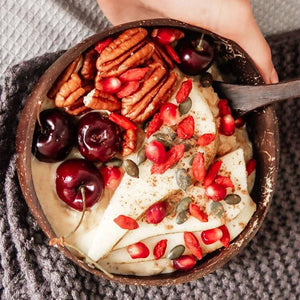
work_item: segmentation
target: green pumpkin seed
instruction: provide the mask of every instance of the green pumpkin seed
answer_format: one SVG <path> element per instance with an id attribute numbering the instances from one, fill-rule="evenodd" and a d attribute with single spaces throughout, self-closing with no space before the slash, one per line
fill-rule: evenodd
<path id="1" fill-rule="evenodd" d="M 174 144 L 173 145 L 173 141 L 169 135 L 164 133 L 156 133 L 155 135 L 154 133 L 154 138 L 155 136 L 156 140 L 163 144 L 163 146 L 167 148 L 171 148 Z"/>
<path id="2" fill-rule="evenodd" d="M 187 114 L 190 110 L 192 106 L 192 101 L 190 97 L 188 97 L 185 101 L 179 104 L 179 111 L 181 115 Z"/>
<path id="3" fill-rule="evenodd" d="M 228 194 L 225 199 L 224 199 L 227 204 L 234 205 L 240 203 L 241 199 L 241 197 L 239 195 L 235 194 Z"/>
<path id="4" fill-rule="evenodd" d="M 185 146 L 185 152 L 187 152 L 188 151 L 196 145 L 196 140 L 194 139 L 190 139 L 188 140 L 182 140 L 181 143 L 183 143 Z"/>
<path id="5" fill-rule="evenodd" d="M 105 161 L 105 166 L 114 167 L 121 167 L 123 163 L 123 160 L 118 158 L 114 158 L 110 160 L 106 162 Z"/>
<path id="6" fill-rule="evenodd" d="M 200 78 L 200 84 L 204 87 L 210 87 L 212 85 L 213 81 L 212 75 L 208 72 L 206 72 L 202 74 Z"/>
<path id="7" fill-rule="evenodd" d="M 219 202 L 215 202 L 213 200 L 210 206 L 210 207 L 212 214 L 220 218 L 222 217 L 225 211 L 223 205 Z"/>
<path id="8" fill-rule="evenodd" d="M 176 217 L 176 223 L 180 225 L 181 224 L 182 224 L 188 219 L 189 215 L 187 211 L 181 211 Z"/>
<path id="9" fill-rule="evenodd" d="M 187 211 L 190 203 L 191 203 L 192 199 L 190 197 L 186 197 L 179 201 L 179 202 L 176 207 L 176 212 L 181 213 L 179 212 Z"/>
<path id="10" fill-rule="evenodd" d="M 180 244 L 181 245 L 178 245 L 171 249 L 167 257 L 168 259 L 172 260 L 176 259 L 181 256 L 184 252 L 185 250 L 185 246 Z"/>
<path id="11" fill-rule="evenodd" d="M 126 159 L 123 164 L 125 170 L 128 175 L 132 177 L 139 178 L 139 169 L 135 162 L 131 161 L 133 160 L 127 159 Z"/>
<path id="12" fill-rule="evenodd" d="M 137 164 L 139 165 L 141 164 L 146 160 L 145 149 L 143 146 L 138 152 L 137 155 Z"/>
<path id="13" fill-rule="evenodd" d="M 178 186 L 184 191 L 186 191 L 190 184 L 191 180 L 191 179 L 186 169 L 182 168 L 181 168 L 177 170 L 176 175 L 176 181 Z"/>

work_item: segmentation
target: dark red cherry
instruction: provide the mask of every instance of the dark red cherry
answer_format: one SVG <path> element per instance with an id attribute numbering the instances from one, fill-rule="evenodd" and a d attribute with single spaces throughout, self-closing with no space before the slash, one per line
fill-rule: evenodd
<path id="1" fill-rule="evenodd" d="M 213 59 L 214 55 L 214 51 L 212 46 L 205 39 L 199 38 L 186 38 L 180 41 L 176 49 L 178 55 L 181 62 L 178 66 L 182 72 L 188 75 L 196 75 L 201 73 L 207 70 L 211 66 Z"/>
<path id="2" fill-rule="evenodd" d="M 60 111 L 56 109 L 49 109 L 41 112 L 40 114 L 41 128 L 37 121 L 35 128 L 32 147 L 32 151 L 35 156 L 41 161 L 48 162 L 54 162 L 62 160 L 67 157 L 71 150 L 74 143 L 74 137 L 75 133 L 74 126 L 71 116 L 64 112 Z"/>
<path id="3" fill-rule="evenodd" d="M 100 198 L 103 192 L 104 186 L 103 180 L 102 176 L 96 167 L 92 163 L 87 161 L 83 159 L 73 159 L 65 161 L 59 165 L 56 171 L 56 190 L 59 198 L 71 207 L 81 212 L 83 208 L 83 200 L 81 188 L 84 188 L 84 192 L 86 205 L 87 208 L 93 206 Z"/>
<path id="4" fill-rule="evenodd" d="M 112 158 L 120 149 L 120 136 L 118 127 L 111 121 L 105 116 L 97 112 L 92 112 L 85 115 L 80 119 L 78 127 L 78 147 L 81 154 L 87 159 L 91 161 L 100 161 L 104 162 Z"/>

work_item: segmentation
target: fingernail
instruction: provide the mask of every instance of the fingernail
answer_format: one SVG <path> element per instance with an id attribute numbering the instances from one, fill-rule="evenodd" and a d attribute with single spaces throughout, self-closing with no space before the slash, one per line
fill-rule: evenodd
<path id="1" fill-rule="evenodd" d="M 279 80 L 278 75 L 274 67 L 272 71 L 271 70 L 270 82 L 274 84 L 274 83 L 278 83 Z"/>

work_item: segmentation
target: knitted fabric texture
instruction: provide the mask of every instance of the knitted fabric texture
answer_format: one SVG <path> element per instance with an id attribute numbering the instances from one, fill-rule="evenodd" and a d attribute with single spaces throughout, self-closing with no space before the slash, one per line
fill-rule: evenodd
<path id="1" fill-rule="evenodd" d="M 189 283 L 168 287 L 139 287 L 120 284 L 101 279 L 83 270 L 63 256 L 58 250 L 48 245 L 48 241 L 32 216 L 21 193 L 17 178 L 16 169 L 15 138 L 19 114 L 25 103 L 28 96 L 38 79 L 48 66 L 58 57 L 61 53 L 50 53 L 19 64 L 7 70 L 1 83 L 0 92 L 1 96 L 0 109 L 0 149 L 1 153 L 0 168 L 0 263 L 0 299 L 204 299 L 300 299 L 300 231 L 299 226 L 300 204 L 300 134 L 300 101 L 291 100 L 277 105 L 280 133 L 280 146 L 281 156 L 277 187 L 270 210 L 260 231 L 241 253 L 220 269 L 201 279 Z M 274 61 L 281 80 L 300 76 L 300 31 L 272 37 L 269 40 L 273 53 Z"/>

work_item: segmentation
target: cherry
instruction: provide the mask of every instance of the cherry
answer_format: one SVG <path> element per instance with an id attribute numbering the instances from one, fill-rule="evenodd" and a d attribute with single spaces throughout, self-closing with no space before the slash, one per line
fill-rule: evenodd
<path id="1" fill-rule="evenodd" d="M 48 162 L 54 162 L 62 160 L 67 157 L 71 150 L 74 143 L 74 126 L 72 120 L 70 116 L 64 112 L 60 111 L 56 109 L 49 109 L 41 112 L 40 117 L 41 126 L 37 123 L 36 123 L 33 140 L 32 151 L 35 156 L 41 161 Z"/>
<path id="2" fill-rule="evenodd" d="M 71 159 L 65 161 L 59 165 L 56 171 L 56 191 L 60 199 L 73 208 L 79 211 L 83 211 L 83 197 L 82 188 L 84 189 L 85 201 L 86 208 L 93 206 L 99 199 L 103 193 L 104 185 L 102 176 L 96 167 L 91 163 L 83 159 Z"/>
<path id="3" fill-rule="evenodd" d="M 104 162 L 110 159 L 119 151 L 120 147 L 120 139 L 118 127 L 111 121 L 105 116 L 97 112 L 92 112 L 85 115 L 80 119 L 78 127 L 78 147 L 81 154 L 87 159 L 91 161 L 100 161 Z"/>
<path id="4" fill-rule="evenodd" d="M 207 70 L 211 66 L 213 59 L 214 55 L 214 51 L 212 47 L 208 42 L 201 37 L 195 38 L 185 38 L 181 40 L 176 48 L 177 53 L 179 58 L 181 62 L 178 66 L 182 72 L 188 75 L 196 75 Z"/>

